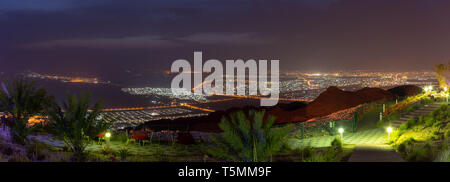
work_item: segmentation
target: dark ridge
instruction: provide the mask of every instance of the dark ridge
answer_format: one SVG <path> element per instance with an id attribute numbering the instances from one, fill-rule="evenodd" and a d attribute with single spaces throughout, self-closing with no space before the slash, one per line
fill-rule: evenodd
<path id="1" fill-rule="evenodd" d="M 205 131 L 212 132 L 220 132 L 218 125 L 222 117 L 240 110 L 246 112 L 250 110 L 259 110 L 266 109 L 268 115 L 273 115 L 276 119 L 276 123 L 301 122 L 317 117 L 325 116 L 341 110 L 357 106 L 361 104 L 382 100 L 388 100 L 393 99 L 403 93 L 408 94 L 421 93 L 419 92 L 411 92 L 416 88 L 409 86 L 400 86 L 400 88 L 396 87 L 389 91 L 379 88 L 364 88 L 354 92 L 348 91 L 344 91 L 336 87 L 332 86 L 322 93 L 313 101 L 308 104 L 301 102 L 296 102 L 278 105 L 270 108 L 249 106 L 232 108 L 224 111 L 217 111 L 206 116 L 189 118 L 181 118 L 173 120 L 161 120 L 148 122 L 143 125 L 154 130 L 167 130 L 165 129 L 176 130 Z M 405 91 L 397 91 L 399 90 L 407 90 Z"/>
<path id="2" fill-rule="evenodd" d="M 414 85 L 405 85 L 401 86 L 395 87 L 387 90 L 398 97 L 406 97 L 416 95 L 422 92 L 423 90 L 422 88 Z"/>

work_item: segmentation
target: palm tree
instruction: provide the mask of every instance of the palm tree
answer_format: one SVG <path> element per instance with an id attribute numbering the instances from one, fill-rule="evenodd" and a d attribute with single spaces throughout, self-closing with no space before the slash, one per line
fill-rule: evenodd
<path id="1" fill-rule="evenodd" d="M 65 143 L 72 151 L 74 160 L 84 160 L 84 150 L 98 134 L 108 129 L 111 123 L 108 123 L 98 117 L 101 111 L 102 101 L 97 101 L 91 111 L 90 108 L 90 93 L 86 94 L 81 94 L 78 96 L 68 94 L 68 100 L 63 105 L 62 109 L 58 104 L 54 103 L 47 107 L 47 113 L 50 119 L 47 125 L 50 132 L 57 136 L 62 138 Z"/>
<path id="2" fill-rule="evenodd" d="M 51 98 L 47 96 L 46 89 L 39 89 L 35 87 L 35 83 L 25 79 L 22 77 L 15 77 L 12 81 L 8 81 L 6 84 L 2 82 L 0 92 L 0 110 L 5 112 L 5 115 L 9 118 L 3 117 L 1 122 L 7 126 L 8 126 L 12 140 L 16 143 L 21 144 L 26 144 L 28 140 L 27 141 L 27 137 L 32 130 L 32 127 L 28 126 L 28 121 L 30 117 L 39 113 L 43 111 L 43 105 Z"/>
<path id="3" fill-rule="evenodd" d="M 258 162 L 269 161 L 273 154 L 280 151 L 285 141 L 284 140 L 292 129 L 291 124 L 284 127 L 276 128 L 271 128 L 275 120 L 274 116 L 268 116 L 264 122 L 265 111 L 249 111 L 248 117 L 241 111 L 230 115 L 229 118 L 223 117 L 221 122 L 219 123 L 219 127 L 223 130 L 223 134 L 217 137 L 211 137 L 217 146 L 207 150 L 208 153 L 214 156 L 235 161 Z"/>

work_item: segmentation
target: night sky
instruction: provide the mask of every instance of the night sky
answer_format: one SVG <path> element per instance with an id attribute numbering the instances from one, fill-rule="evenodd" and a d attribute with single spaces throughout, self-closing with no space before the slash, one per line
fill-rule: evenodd
<path id="1" fill-rule="evenodd" d="M 98 0 L 92 1 L 76 0 L 0 0 L 0 71 L 13 72 L 29 70 L 45 73 L 83 73 L 106 76 L 118 75 L 128 70 L 132 72 L 161 72 L 169 69 L 172 62 L 176 59 L 193 59 L 193 51 L 203 51 L 204 58 L 229 59 L 279 59 L 281 70 L 325 71 L 340 69 L 363 69 L 406 70 L 431 69 L 434 63 L 447 63 L 450 58 L 450 0 L 297 0 L 265 1 L 255 0 L 160 0 Z"/>

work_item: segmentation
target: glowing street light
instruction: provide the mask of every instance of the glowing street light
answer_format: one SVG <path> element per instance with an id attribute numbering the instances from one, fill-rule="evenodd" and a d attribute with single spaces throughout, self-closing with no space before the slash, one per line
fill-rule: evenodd
<path id="1" fill-rule="evenodd" d="M 111 132 L 107 132 L 105 133 L 106 143 L 107 147 L 109 147 L 110 140 L 111 136 Z"/>
<path id="2" fill-rule="evenodd" d="M 343 140 L 343 136 L 344 130 L 343 128 L 339 128 L 338 131 L 340 135 L 341 139 L 342 140 Z"/>
<path id="3" fill-rule="evenodd" d="M 450 94 L 446 93 L 446 102 L 448 105 L 448 99 L 449 95 Z"/>
<path id="4" fill-rule="evenodd" d="M 429 91 L 432 91 L 433 89 L 433 87 L 431 85 L 428 87 Z"/>
<path id="5" fill-rule="evenodd" d="M 390 140 L 390 136 L 393 130 L 393 128 L 392 127 L 388 127 L 387 129 L 388 137 L 388 142 Z"/>

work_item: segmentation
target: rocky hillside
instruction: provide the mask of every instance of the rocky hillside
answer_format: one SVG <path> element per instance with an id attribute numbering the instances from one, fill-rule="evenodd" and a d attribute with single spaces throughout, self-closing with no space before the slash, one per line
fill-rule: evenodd
<path id="1" fill-rule="evenodd" d="M 148 122 L 146 126 L 156 130 L 165 129 L 169 126 L 171 130 L 213 131 L 220 131 L 217 124 L 222 117 L 239 110 L 247 111 L 251 109 L 266 109 L 268 114 L 276 116 L 276 123 L 297 122 L 301 122 L 318 117 L 326 116 L 341 110 L 351 108 L 366 103 L 381 100 L 387 100 L 392 99 L 403 94 L 413 94 L 416 93 L 411 91 L 415 88 L 408 86 L 402 86 L 399 88 L 393 88 L 388 91 L 380 88 L 364 88 L 354 92 L 344 91 L 336 87 L 330 87 L 322 93 L 313 101 L 309 103 L 297 102 L 286 104 L 279 104 L 276 106 L 269 108 L 248 107 L 234 108 L 223 111 L 214 112 L 207 116 L 191 118 L 182 118 L 174 120 L 163 120 Z"/>
<path id="2" fill-rule="evenodd" d="M 277 123 L 305 121 L 312 118 L 324 116 L 338 111 L 356 106 L 362 104 L 379 100 L 389 99 L 393 99 L 394 95 L 387 91 L 382 89 L 376 88 L 364 88 L 355 92 L 345 91 L 341 90 L 336 87 L 330 87 L 322 93 L 313 101 L 304 107 L 293 111 L 289 111 L 278 109 L 270 110 L 269 113 L 275 115 L 277 118 Z"/>

